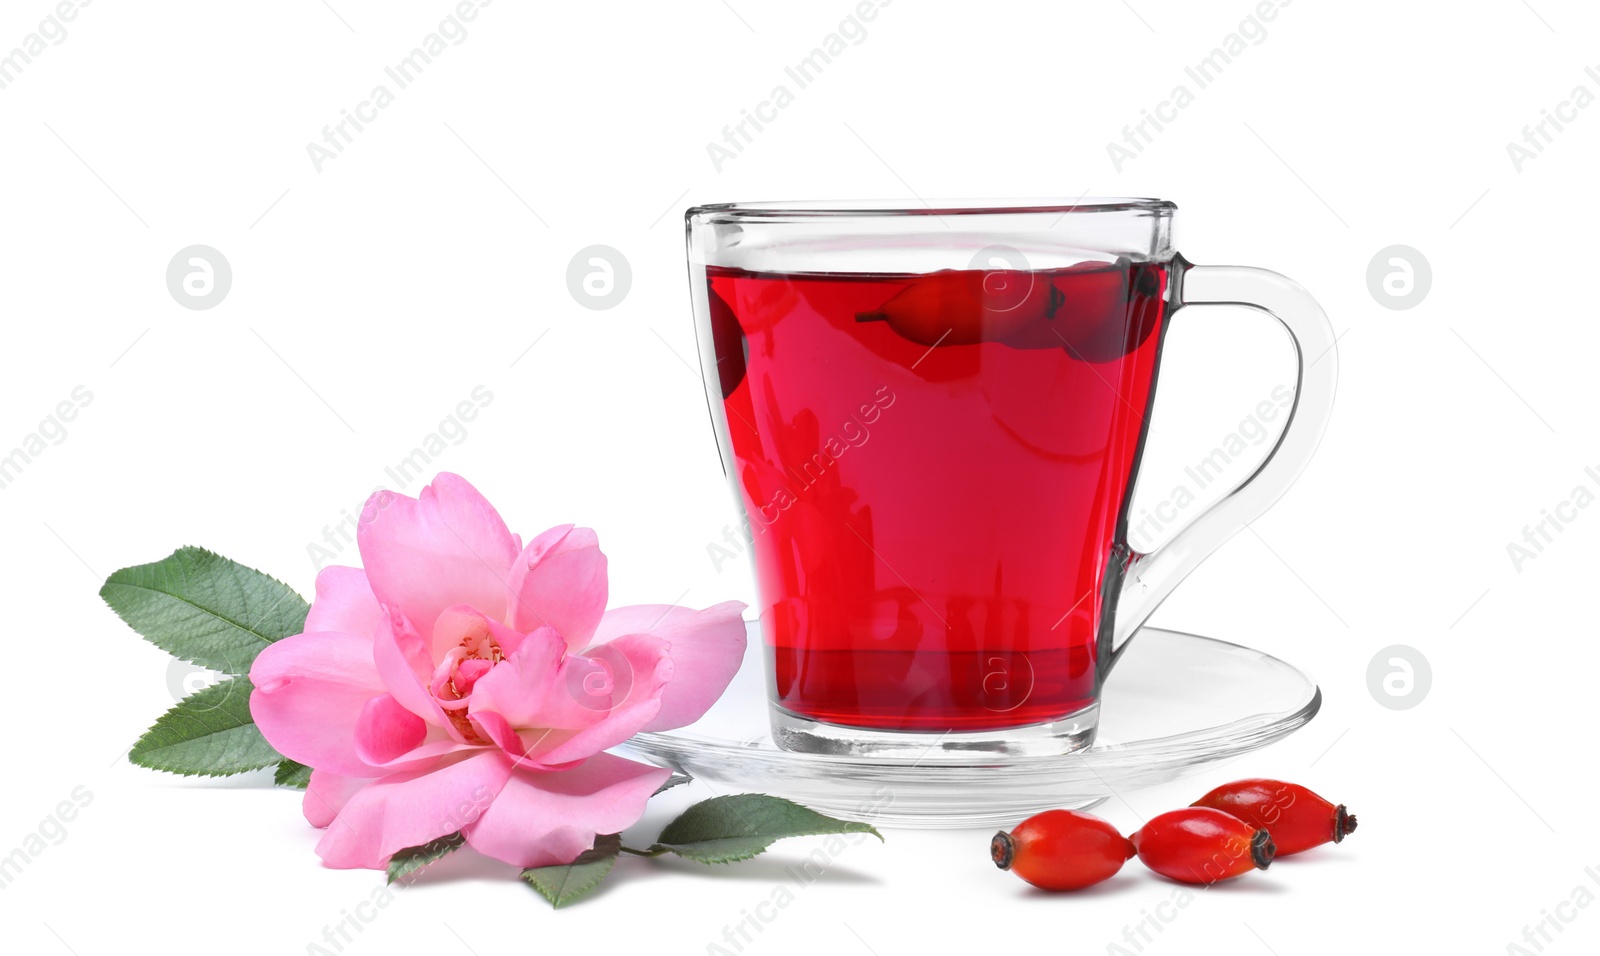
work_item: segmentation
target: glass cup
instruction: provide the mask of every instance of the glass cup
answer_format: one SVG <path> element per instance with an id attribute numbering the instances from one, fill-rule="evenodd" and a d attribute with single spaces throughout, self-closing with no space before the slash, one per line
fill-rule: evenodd
<path id="1" fill-rule="evenodd" d="M 1333 333 L 1322 310 L 1300 286 L 1266 269 L 1190 265 L 1172 246 L 1173 203 L 1146 198 L 1072 201 L 891 203 L 833 202 L 718 204 L 688 210 L 688 260 L 700 358 L 721 460 L 742 510 L 757 582 L 775 741 L 787 749 L 838 754 L 924 757 L 1072 752 L 1093 742 L 1102 685 L 1131 636 L 1185 574 L 1280 496 L 1311 457 L 1331 410 L 1336 372 Z M 1246 305 L 1267 311 L 1285 326 L 1298 349 L 1298 385 L 1281 435 L 1253 474 L 1158 549 L 1142 554 L 1127 543 L 1128 514 L 1155 392 L 1163 337 L 1176 309 L 1201 302 Z"/>

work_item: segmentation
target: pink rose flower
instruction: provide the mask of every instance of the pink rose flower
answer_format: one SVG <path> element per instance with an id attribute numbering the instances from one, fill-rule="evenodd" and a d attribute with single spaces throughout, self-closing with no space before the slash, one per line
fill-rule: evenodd
<path id="1" fill-rule="evenodd" d="M 567 863 L 592 846 L 596 835 L 617 832 L 634 823 L 669 771 L 603 753 L 638 732 L 671 729 L 694 721 L 720 696 L 742 660 L 745 638 L 739 601 L 700 610 L 648 604 L 607 610 L 607 563 L 592 530 L 561 525 L 522 544 L 492 507 L 464 478 L 442 473 L 416 499 L 381 491 L 366 502 L 357 535 L 364 569 L 332 566 L 321 571 L 304 632 L 269 645 L 253 662 L 251 712 L 266 740 L 283 755 L 313 768 L 302 811 L 313 825 L 326 829 L 316 849 L 328 866 L 383 868 L 394 853 L 459 831 L 476 851 L 519 867 Z"/>

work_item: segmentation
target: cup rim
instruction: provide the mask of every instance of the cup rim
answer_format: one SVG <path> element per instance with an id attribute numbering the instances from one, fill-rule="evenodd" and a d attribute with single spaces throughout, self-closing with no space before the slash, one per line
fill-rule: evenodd
<path id="1" fill-rule="evenodd" d="M 1150 197 L 1080 197 L 1073 199 L 1055 197 L 1010 199 L 902 199 L 758 201 L 705 204 L 686 209 L 685 216 L 688 221 L 713 222 L 796 219 L 871 218 L 926 216 L 942 217 L 949 216 L 1051 214 L 1060 216 L 1099 213 L 1131 213 L 1144 216 L 1169 217 L 1178 208 L 1174 202 Z"/>

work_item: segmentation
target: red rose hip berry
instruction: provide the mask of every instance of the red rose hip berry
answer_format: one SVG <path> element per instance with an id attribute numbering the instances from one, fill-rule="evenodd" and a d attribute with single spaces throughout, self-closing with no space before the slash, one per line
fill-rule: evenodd
<path id="1" fill-rule="evenodd" d="M 1080 889 L 1103 881 L 1117 873 L 1134 852 L 1132 843 L 1107 822 L 1092 815 L 1070 810 L 1051 810 L 1029 817 L 1010 832 L 998 832 L 991 841 L 990 850 L 992 861 L 1002 870 L 1010 870 L 1029 883 L 1046 890 L 1059 891 Z"/>
<path id="2" fill-rule="evenodd" d="M 1269 779 L 1253 778 L 1226 784 L 1211 791 L 1192 806 L 1222 810 L 1253 826 L 1268 829 L 1280 855 L 1291 855 L 1330 842 L 1338 843 L 1357 828 L 1357 819 L 1342 805 L 1335 805 L 1303 786 Z"/>
<path id="3" fill-rule="evenodd" d="M 1200 807 L 1191 807 L 1165 813 L 1153 818 L 1130 838 L 1141 861 L 1152 870 L 1170 879 L 1189 884 L 1209 884 L 1236 877 L 1254 869 L 1266 869 L 1276 852 L 1269 832 L 1220 810 Z"/>

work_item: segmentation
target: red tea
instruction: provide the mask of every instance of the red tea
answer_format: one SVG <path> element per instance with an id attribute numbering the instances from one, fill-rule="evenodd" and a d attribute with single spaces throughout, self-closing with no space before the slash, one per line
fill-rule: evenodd
<path id="1" fill-rule="evenodd" d="M 762 629 L 774 664 L 774 701 L 795 715 L 848 726 L 899 731 L 974 731 L 1050 722 L 1083 710 L 1095 701 L 1126 549 L 1125 513 L 1153 395 L 1167 301 L 1166 265 L 1123 260 L 1042 271 L 951 270 L 924 274 L 777 274 L 708 267 L 710 317 L 736 480 L 747 510 L 758 575 Z"/>

